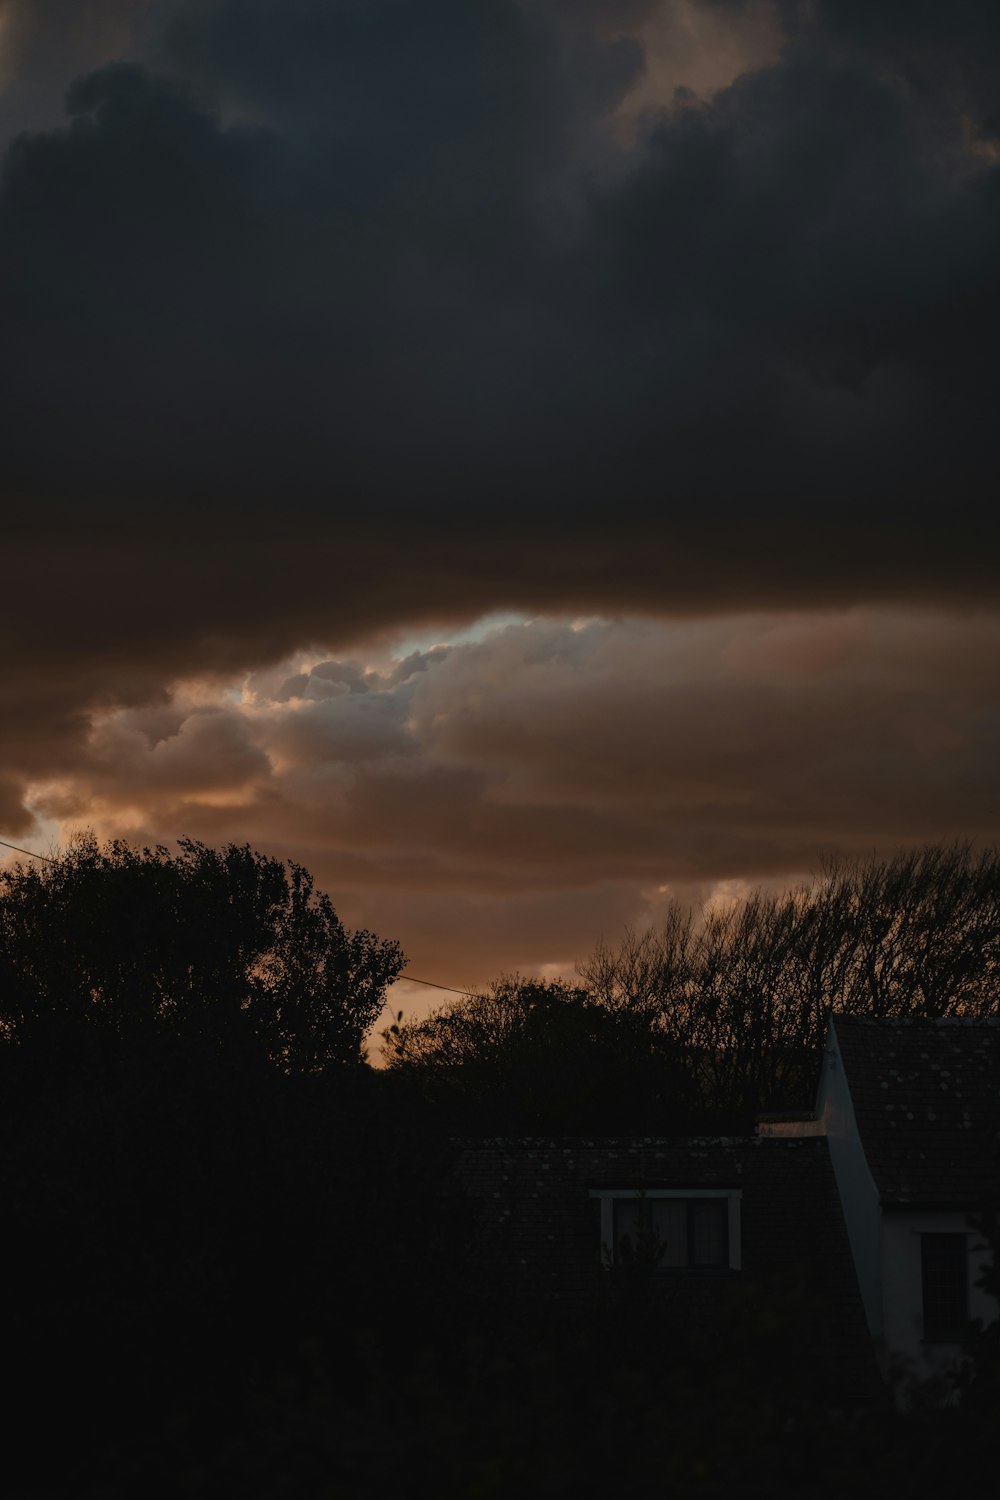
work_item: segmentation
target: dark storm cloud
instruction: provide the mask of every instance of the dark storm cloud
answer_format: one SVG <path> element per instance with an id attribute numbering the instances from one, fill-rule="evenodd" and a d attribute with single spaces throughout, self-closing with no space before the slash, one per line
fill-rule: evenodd
<path id="1" fill-rule="evenodd" d="M 709 97 L 680 95 L 629 117 L 654 6 L 487 0 L 205 0 L 136 6 L 9 2 L 1 8 L 8 68 L 35 82 L 25 133 L 8 148 L 0 194 L 0 470 L 5 508 L 6 760 L 26 775 L 73 757 L 96 705 L 154 699 L 174 677 L 265 666 L 310 641 L 342 641 L 419 617 L 463 618 L 493 607 L 703 611 L 876 600 L 907 602 L 993 599 L 996 531 L 991 495 L 1000 237 L 1000 145 L 990 107 L 999 43 L 988 6 L 778 5 L 774 57 Z M 38 129 L 40 99 L 67 85 L 67 116 L 58 128 Z"/>
<path id="2" fill-rule="evenodd" d="M 857 517 L 857 504 L 936 499 L 945 480 L 967 505 L 980 475 L 984 329 L 996 319 L 995 263 L 1000 236 L 996 173 L 969 149 L 950 101 L 952 67 L 979 68 L 954 39 L 939 96 L 912 91 L 831 8 L 828 49 L 809 39 L 707 103 L 666 111 L 629 151 L 614 147 L 608 119 L 642 69 L 636 42 L 550 25 L 552 6 L 466 1 L 200 0 L 170 17 L 154 54 L 171 81 L 119 64 L 75 83 L 67 99 L 73 128 L 18 141 L 6 161 L 2 244 L 10 383 L 4 435 L 6 478 L 16 493 L 54 505 L 207 506 L 235 524 L 249 506 L 292 505 L 325 544 L 366 505 L 408 530 L 423 506 L 470 508 L 485 535 L 521 500 L 596 513 L 612 502 L 668 545 L 673 525 L 710 500 L 721 519 L 740 522 L 750 498 L 769 517 L 821 500 L 817 529 Z"/>
<path id="3" fill-rule="evenodd" d="M 158 35 L 165 17 L 173 9 L 172 0 L 0 0 L 0 147 L 5 148 L 11 137 L 19 131 L 54 128 L 66 118 L 62 100 L 69 81 L 102 65 L 110 58 L 142 57 L 144 47 Z"/>

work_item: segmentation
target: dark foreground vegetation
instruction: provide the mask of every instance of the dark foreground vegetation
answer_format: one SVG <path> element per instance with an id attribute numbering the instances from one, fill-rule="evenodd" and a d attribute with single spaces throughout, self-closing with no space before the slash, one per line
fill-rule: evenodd
<path id="1" fill-rule="evenodd" d="M 651 1305 L 641 1280 L 606 1282 L 589 1307 L 565 1313 L 506 1299 L 466 1256 L 474 1207 L 450 1188 L 456 1129 L 627 1130 L 656 1117 L 659 1132 L 746 1119 L 756 1086 L 767 1109 L 790 1078 L 807 1080 L 822 1027 L 823 963 L 839 964 L 835 1003 L 887 1011 L 996 1007 L 998 860 L 953 850 L 831 875 L 829 888 L 684 927 L 597 954 L 578 988 L 504 981 L 488 997 L 389 1032 L 389 1069 L 368 1068 L 361 1051 L 402 959 L 395 944 L 344 930 L 304 872 L 244 850 L 136 851 L 82 840 L 54 864 L 0 876 L 0 1214 L 4 1304 L 3 1491 L 14 1496 L 412 1496 L 785 1495 L 827 1497 L 939 1492 L 996 1460 L 997 1352 L 988 1338 L 961 1406 L 903 1416 L 888 1406 L 851 1407 L 816 1368 L 805 1295 L 793 1286 L 736 1288 L 710 1336 L 677 1328 Z M 811 901 L 825 912 L 853 910 L 849 938 L 806 946 Z"/>

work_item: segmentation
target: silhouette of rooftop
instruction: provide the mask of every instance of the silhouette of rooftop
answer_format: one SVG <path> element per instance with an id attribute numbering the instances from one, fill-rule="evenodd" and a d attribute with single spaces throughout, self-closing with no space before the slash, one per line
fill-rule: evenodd
<path id="1" fill-rule="evenodd" d="M 946 1207 L 972 1207 L 1000 1187 L 1000 1019 L 902 1019 L 835 1015 L 834 1022 L 865 1154 L 883 1203 Z"/>

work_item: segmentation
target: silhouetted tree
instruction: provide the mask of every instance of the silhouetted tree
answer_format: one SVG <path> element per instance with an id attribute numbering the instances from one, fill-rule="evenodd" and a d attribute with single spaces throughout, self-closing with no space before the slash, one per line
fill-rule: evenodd
<path id="1" fill-rule="evenodd" d="M 154 1446 L 195 1445 L 181 1467 L 196 1467 L 212 1433 L 254 1400 L 255 1382 L 283 1368 L 303 1339 L 336 1342 L 378 1315 L 387 1290 L 412 1276 L 406 1306 L 392 1321 L 427 1321 L 422 1306 L 456 1236 L 438 1192 L 442 1144 L 401 1090 L 360 1062 L 362 1044 L 403 961 L 396 944 L 345 930 L 306 872 L 245 848 L 210 849 L 185 839 L 176 854 L 82 838 L 50 866 L 6 871 L 0 880 L 0 1202 L 3 1206 L 2 1264 L 9 1305 L 5 1328 L 6 1486 L 19 1493 L 13 1474 L 46 1474 L 52 1493 L 84 1493 L 118 1446 L 149 1422 L 161 1430 Z M 43 1450 L 34 1438 L 41 1414 L 59 1427 L 60 1443 Z M 134 1478 L 137 1493 L 160 1493 L 159 1479 Z M 350 1361 L 342 1370 L 345 1394 L 357 1384 Z"/>
<path id="2" fill-rule="evenodd" d="M 830 1010 L 883 1016 L 989 1015 L 1000 1009 L 1000 852 L 992 848 L 977 854 L 965 843 L 898 854 L 891 859 L 825 863 L 820 879 L 779 896 L 757 891 L 734 906 L 706 911 L 698 923 L 691 912 L 675 905 L 660 931 L 628 932 L 617 948 L 601 943 L 581 971 L 594 1002 L 614 1013 L 642 1015 L 686 1057 L 706 1107 L 728 1117 L 751 1118 L 755 1111 L 811 1104 L 820 1052 Z"/>
<path id="3" fill-rule="evenodd" d="M 165 1044 L 266 1059 L 284 1072 L 306 1073 L 360 1061 L 364 1041 L 383 1007 L 386 987 L 405 966 L 399 945 L 364 931 L 347 931 L 306 870 L 234 844 L 219 851 L 183 838 L 176 856 L 163 847 L 137 849 L 120 840 L 101 846 L 91 834 L 78 837 L 63 856 L 41 866 L 18 865 L 0 872 L 0 1027 L 10 1047 L 43 1052 L 49 1060 L 117 1049 L 131 1063 L 146 1051 L 162 1056 Z"/>
<path id="4" fill-rule="evenodd" d="M 422 1018 L 397 1022 L 383 1033 L 383 1059 L 392 1073 L 418 1083 L 424 1094 L 452 1111 L 457 1125 L 476 1130 L 564 1132 L 573 1130 L 666 1128 L 684 1120 L 693 1102 L 681 1091 L 686 1077 L 669 1038 L 637 1010 L 617 1012 L 596 1002 L 588 990 L 559 981 L 543 982 L 512 975 L 496 980 L 484 993 L 462 997 Z"/>
<path id="5" fill-rule="evenodd" d="M 782 894 L 753 891 L 744 901 L 698 914 L 675 904 L 658 930 L 628 931 L 616 947 L 601 942 L 581 970 L 582 984 L 549 986 L 516 977 L 499 980 L 486 994 L 457 1000 L 422 1020 L 401 1022 L 382 1035 L 388 1068 L 416 1079 L 439 1100 L 465 1101 L 465 1116 L 515 1129 L 748 1129 L 758 1111 L 811 1106 L 830 1010 L 889 1016 L 985 1015 L 1000 1008 L 1000 852 L 956 844 L 861 861 L 827 862 L 818 879 Z"/>

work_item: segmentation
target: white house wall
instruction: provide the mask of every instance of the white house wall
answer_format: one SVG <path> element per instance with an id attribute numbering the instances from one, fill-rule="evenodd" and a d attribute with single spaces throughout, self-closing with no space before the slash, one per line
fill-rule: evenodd
<path id="1" fill-rule="evenodd" d="M 926 1344 L 923 1337 L 921 1239 L 923 1233 L 966 1233 L 968 1237 L 968 1298 L 970 1319 L 991 1322 L 998 1314 L 997 1302 L 976 1285 L 989 1254 L 989 1246 L 970 1229 L 967 1215 L 962 1212 L 885 1208 L 882 1221 L 883 1285 L 883 1324 L 886 1355 L 908 1361 L 909 1372 L 921 1379 L 940 1373 L 962 1353 L 959 1344 Z"/>
<path id="2" fill-rule="evenodd" d="M 836 1179 L 869 1329 L 875 1339 L 883 1338 L 881 1219 L 879 1196 L 862 1147 L 834 1025 L 831 1021 L 817 1101 L 817 1118 L 822 1122 Z"/>

